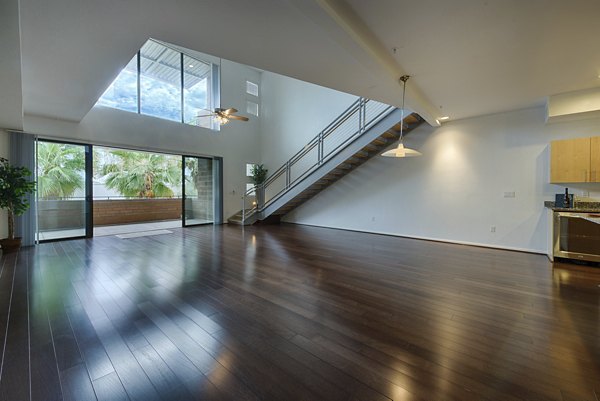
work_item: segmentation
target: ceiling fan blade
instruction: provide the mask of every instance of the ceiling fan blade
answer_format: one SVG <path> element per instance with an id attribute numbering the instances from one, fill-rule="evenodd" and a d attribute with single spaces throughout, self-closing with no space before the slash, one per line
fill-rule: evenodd
<path id="1" fill-rule="evenodd" d="M 238 111 L 237 109 L 233 108 L 227 108 L 229 109 L 225 109 L 223 110 L 222 108 L 222 110 L 225 114 L 229 115 L 235 113 L 239 112 Z"/>
<path id="2" fill-rule="evenodd" d="M 229 114 L 228 116 L 227 114 L 227 118 L 241 121 L 249 121 L 249 119 L 248 117 L 233 115 Z"/>
<path id="3" fill-rule="evenodd" d="M 212 113 L 211 114 L 199 115 L 195 117 L 197 118 L 208 117 L 212 117 L 215 115 Z"/>

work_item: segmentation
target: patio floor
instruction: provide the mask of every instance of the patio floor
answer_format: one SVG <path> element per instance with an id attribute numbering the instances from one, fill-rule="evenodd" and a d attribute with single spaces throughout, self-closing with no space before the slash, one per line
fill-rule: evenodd
<path id="1" fill-rule="evenodd" d="M 138 232 L 160 230 L 175 228 L 181 228 L 182 226 L 181 220 L 160 221 L 156 222 L 130 224 L 122 225 L 114 225 L 94 227 L 94 235 L 95 237 L 134 233 Z M 85 235 L 85 229 L 58 230 L 39 232 L 39 239 L 40 241 L 64 238 L 80 237 Z M 194 219 L 187 222 L 188 225 L 197 224 L 205 224 L 211 222 L 204 220 Z"/>

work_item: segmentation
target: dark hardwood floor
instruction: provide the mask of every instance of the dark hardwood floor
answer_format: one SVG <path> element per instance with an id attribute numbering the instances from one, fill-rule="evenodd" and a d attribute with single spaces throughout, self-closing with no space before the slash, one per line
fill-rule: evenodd
<path id="1" fill-rule="evenodd" d="M 283 225 L 250 227 L 209 226 L 174 230 L 173 234 L 127 239 L 111 237 L 50 243 L 2 257 L 0 279 L 0 342 L 3 346 L 0 382 L 0 400 L 365 400 L 600 400 L 600 268 L 549 263 L 545 256 L 301 226 Z"/>

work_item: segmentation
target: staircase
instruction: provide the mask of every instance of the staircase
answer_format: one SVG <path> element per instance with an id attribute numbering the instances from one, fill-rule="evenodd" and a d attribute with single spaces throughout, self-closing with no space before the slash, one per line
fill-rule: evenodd
<path id="1" fill-rule="evenodd" d="M 394 107 L 367 99 L 360 98 L 315 137 L 301 150 L 267 178 L 263 184 L 246 192 L 242 198 L 242 210 L 229 218 L 228 223 L 232 224 L 249 225 L 261 221 L 277 220 L 284 215 L 358 167 L 371 158 L 377 156 L 399 139 L 401 123 L 404 124 L 403 131 L 405 135 L 422 123 L 423 119 L 415 113 L 407 115 L 402 122 L 402 111 Z"/>

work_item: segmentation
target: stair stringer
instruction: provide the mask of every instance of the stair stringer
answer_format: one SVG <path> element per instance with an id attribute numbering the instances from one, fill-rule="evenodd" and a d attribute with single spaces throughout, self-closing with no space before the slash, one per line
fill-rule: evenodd
<path id="1" fill-rule="evenodd" d="M 257 219 L 262 220 L 268 217 L 282 208 L 287 204 L 292 201 L 304 191 L 331 172 L 338 166 L 350 158 L 374 140 L 402 120 L 402 109 L 395 109 L 379 121 L 373 125 L 361 135 L 356 138 L 343 149 L 335 155 L 330 158 L 299 182 L 286 191 L 277 199 L 261 210 L 258 214 Z"/>

